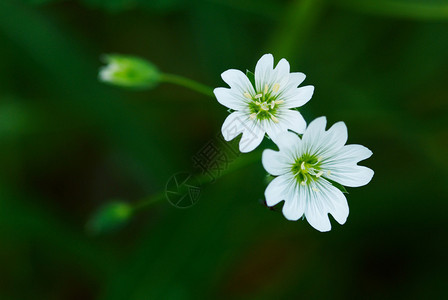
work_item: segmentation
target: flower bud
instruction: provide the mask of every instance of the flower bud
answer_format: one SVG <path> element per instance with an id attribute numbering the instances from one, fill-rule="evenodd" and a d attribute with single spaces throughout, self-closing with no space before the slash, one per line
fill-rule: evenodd
<path id="1" fill-rule="evenodd" d="M 122 227 L 126 224 L 132 214 L 132 207 L 128 203 L 120 201 L 114 201 L 107 204 L 102 207 L 93 215 L 89 221 L 86 226 L 87 231 L 91 234 L 96 235 L 113 231 Z"/>
<path id="2" fill-rule="evenodd" d="M 101 67 L 99 73 L 99 79 L 103 82 L 123 87 L 136 88 L 152 88 L 158 84 L 160 77 L 160 72 L 153 64 L 143 59 L 137 57 L 131 56 L 113 54 L 111 55 L 104 55 L 103 59 L 106 64 L 106 66 Z"/>

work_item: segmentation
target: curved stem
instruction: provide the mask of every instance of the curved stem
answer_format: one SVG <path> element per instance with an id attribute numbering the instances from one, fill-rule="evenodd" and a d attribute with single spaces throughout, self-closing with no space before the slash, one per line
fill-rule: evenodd
<path id="1" fill-rule="evenodd" d="M 182 86 L 203 94 L 209 96 L 214 97 L 213 90 L 208 86 L 198 82 L 191 79 L 186 78 L 179 75 L 163 73 L 162 75 L 161 73 L 160 81 L 163 82 L 170 83 Z"/>

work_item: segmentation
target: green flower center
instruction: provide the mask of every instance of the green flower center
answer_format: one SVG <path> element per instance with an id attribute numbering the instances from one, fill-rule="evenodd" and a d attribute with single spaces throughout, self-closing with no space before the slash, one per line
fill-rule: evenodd
<path id="1" fill-rule="evenodd" d="M 278 99 L 279 94 L 278 94 L 280 86 L 277 82 L 271 88 L 266 84 L 263 91 L 258 92 L 254 95 L 252 95 L 247 92 L 244 93 L 244 95 L 247 99 L 251 100 L 249 103 L 250 118 L 253 119 L 264 120 L 268 120 L 270 119 L 277 123 L 279 122 L 276 116 L 279 107 L 284 101 Z"/>
<path id="2" fill-rule="evenodd" d="M 297 181 L 302 185 L 310 184 L 315 181 L 324 174 L 324 172 L 321 167 L 321 158 L 314 155 L 308 154 L 303 154 L 301 157 L 296 159 L 291 168 L 291 171 L 294 175 Z"/>

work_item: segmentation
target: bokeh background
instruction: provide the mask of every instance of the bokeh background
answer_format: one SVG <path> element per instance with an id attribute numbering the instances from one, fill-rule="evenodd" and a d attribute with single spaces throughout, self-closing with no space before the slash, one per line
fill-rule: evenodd
<path id="1" fill-rule="evenodd" d="M 448 150 L 448 2 L 431 0 L 308 0 L 286 1 L 262 0 L 161 0 L 149 1 L 137 0 L 21 1 L 1 0 L 0 11 L 0 299 L 267 299 L 363 299 L 446 299 L 447 266 Z M 163 84 L 149 91 L 127 90 L 99 83 L 97 74 L 102 53 L 136 54 L 151 61 L 163 71 L 189 77 L 212 87 L 224 86 L 219 74 L 228 68 L 253 69 L 258 58 L 269 52 L 289 60 L 293 70 L 307 73 L 306 84 L 316 85 L 314 98 L 300 110 L 308 121 L 325 114 L 330 124 L 343 119 L 349 128 L 349 143 L 364 144 L 375 153 L 365 164 L 376 171 L 369 186 L 349 190 L 350 216 L 343 227 L 332 220 L 333 230 L 322 234 L 303 221 L 289 222 L 278 212 L 261 205 L 267 177 L 258 159 L 202 188 L 200 200 L 190 209 L 176 209 L 164 199 L 132 216 L 120 229 L 92 233 L 86 225 L 98 209 L 117 199 L 131 204 L 164 191 L 167 180 L 178 171 L 197 171 L 191 158 L 218 133 L 227 112 L 215 99 L 175 85 Z M 274 147 L 270 141 L 265 141 L 262 147 Z"/>

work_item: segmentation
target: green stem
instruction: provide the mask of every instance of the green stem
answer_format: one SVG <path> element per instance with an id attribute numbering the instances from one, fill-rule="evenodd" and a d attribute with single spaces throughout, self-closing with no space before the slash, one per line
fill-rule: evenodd
<path id="1" fill-rule="evenodd" d="M 163 73 L 162 75 L 161 73 L 160 81 L 168 83 L 170 83 L 182 86 L 203 94 L 209 96 L 214 97 L 213 90 L 213 89 L 208 86 L 198 82 L 191 79 L 186 78 L 179 75 Z"/>
<path id="2" fill-rule="evenodd" d="M 285 57 L 299 57 L 301 49 L 305 48 L 306 40 L 318 21 L 325 6 L 325 1 L 321 0 L 296 0 L 291 2 L 285 9 L 284 16 L 279 23 L 276 33 L 272 38 L 268 45 L 270 49 L 273 49 L 274 56 Z"/>

